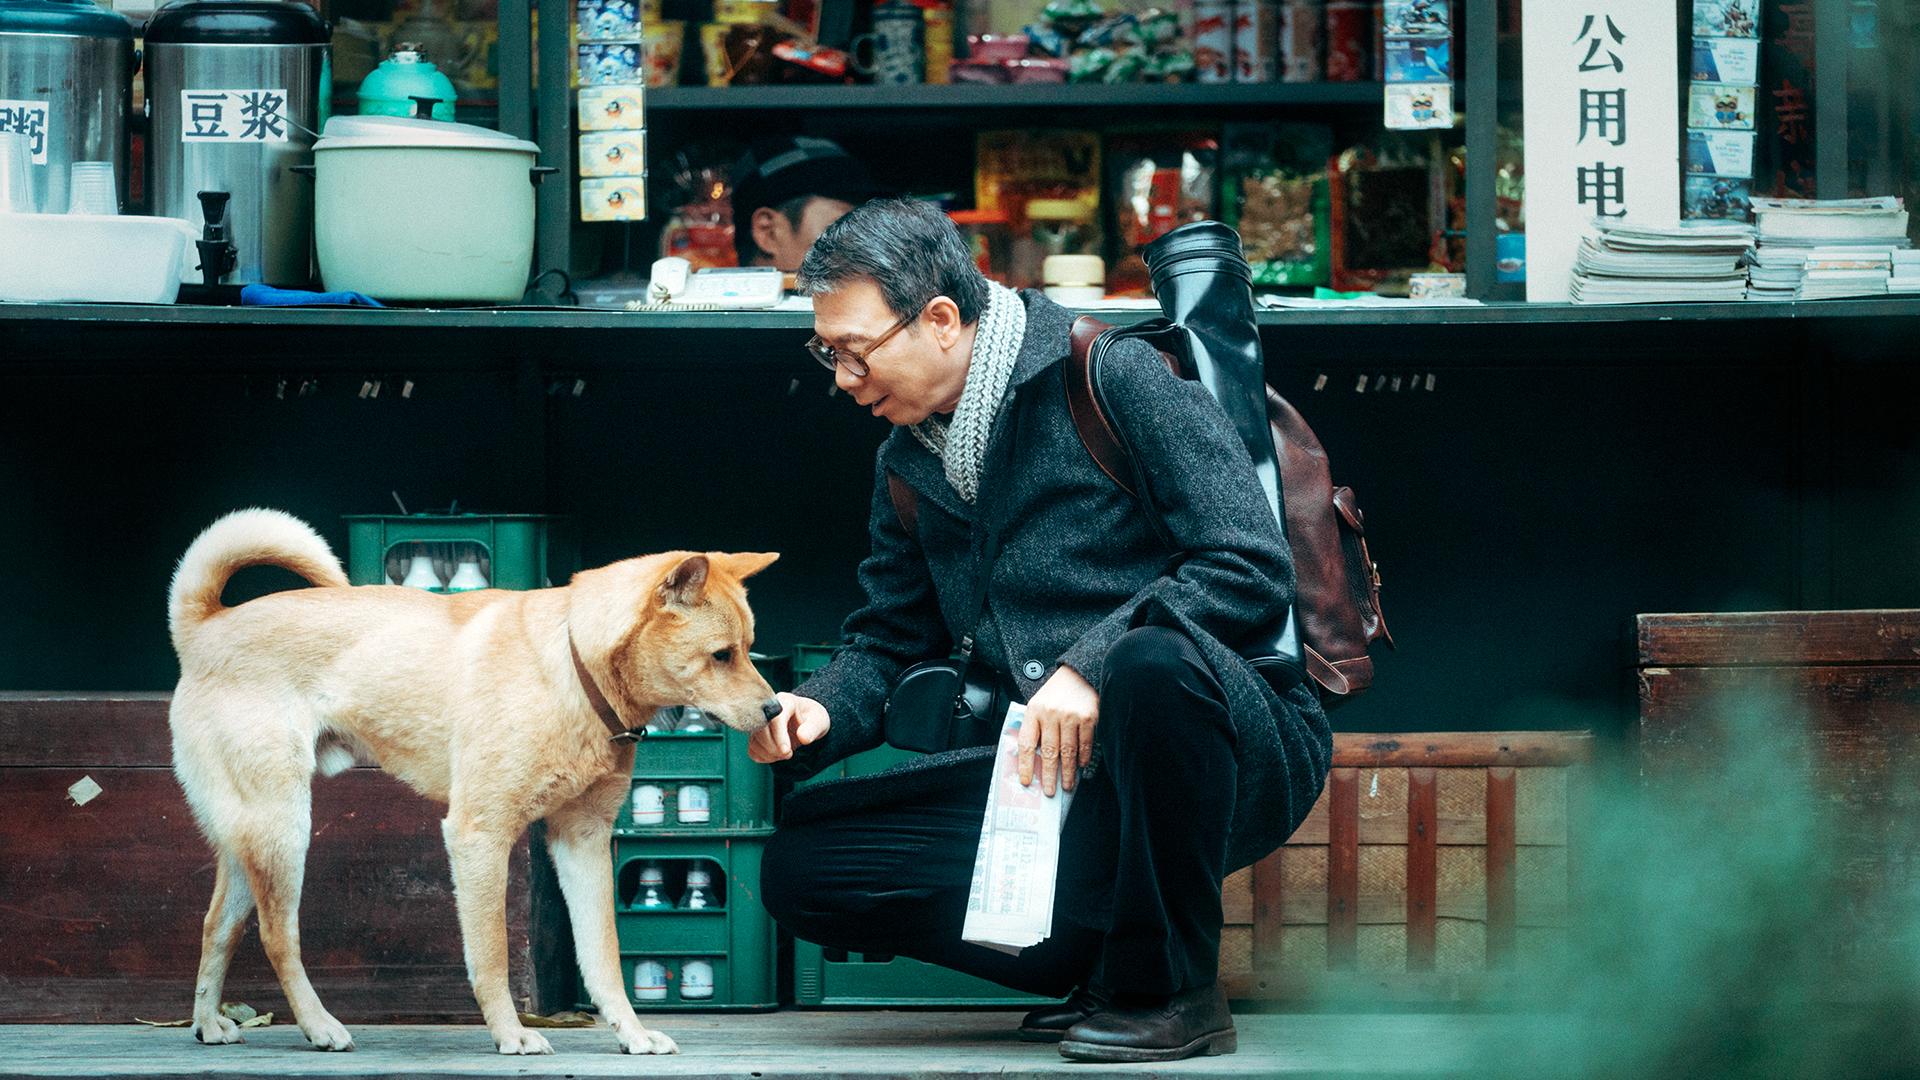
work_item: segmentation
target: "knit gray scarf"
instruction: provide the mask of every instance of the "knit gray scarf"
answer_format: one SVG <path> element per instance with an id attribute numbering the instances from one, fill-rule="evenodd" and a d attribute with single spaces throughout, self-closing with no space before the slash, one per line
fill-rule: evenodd
<path id="1" fill-rule="evenodd" d="M 917 439 L 942 460 L 946 478 L 969 506 L 975 502 L 993 420 L 1003 400 L 1025 334 L 1026 308 L 1016 292 L 989 280 L 989 303 L 978 323 L 963 392 L 950 421 L 941 421 L 934 415 L 910 428 Z"/>

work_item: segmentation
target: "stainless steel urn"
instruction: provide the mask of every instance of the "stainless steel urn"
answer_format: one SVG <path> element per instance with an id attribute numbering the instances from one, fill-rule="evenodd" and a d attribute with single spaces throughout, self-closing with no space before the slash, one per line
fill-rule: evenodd
<path id="1" fill-rule="evenodd" d="M 113 161 L 121 206 L 125 208 L 129 180 L 128 119 L 132 77 L 138 65 L 130 23 L 92 0 L 0 0 L 0 131 L 25 131 L 33 156 L 32 179 L 38 211 L 59 214 L 67 211 L 70 165 L 76 161 Z"/>
<path id="2" fill-rule="evenodd" d="M 312 148 L 323 120 L 329 27 L 309 6 L 284 0 L 191 0 L 162 6 L 145 24 L 146 90 L 150 125 L 146 149 L 153 213 L 205 225 L 198 192 L 228 191 L 227 232 L 237 250 L 237 264 L 225 282 L 300 288 L 311 284 L 314 184 L 292 168 L 313 163 Z"/>

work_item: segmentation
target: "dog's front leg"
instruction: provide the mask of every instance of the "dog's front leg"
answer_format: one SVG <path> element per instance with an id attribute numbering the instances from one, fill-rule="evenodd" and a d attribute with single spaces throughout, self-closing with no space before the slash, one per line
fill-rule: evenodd
<path id="1" fill-rule="evenodd" d="M 679 1048 L 669 1036 L 643 1027 L 628 1000 L 621 971 L 614 914 L 614 883 L 609 852 L 612 822 L 591 805 L 595 795 L 591 791 L 575 803 L 548 815 L 548 844 L 569 912 L 579 967 L 587 992 L 619 1039 L 626 1054 L 675 1054 Z M 617 777 L 614 805 L 624 796 L 625 777 Z"/>
<path id="2" fill-rule="evenodd" d="M 469 975 L 477 1000 L 500 1054 L 550 1054 L 553 1050 L 545 1037 L 524 1027 L 510 996 L 505 904 L 509 856 L 514 837 L 475 823 L 452 806 L 442 826 L 453 873 L 458 914 Z"/>

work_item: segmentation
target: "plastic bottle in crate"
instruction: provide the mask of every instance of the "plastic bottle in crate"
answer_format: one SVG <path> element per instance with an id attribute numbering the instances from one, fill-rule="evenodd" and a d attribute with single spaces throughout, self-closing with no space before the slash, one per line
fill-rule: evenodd
<path id="1" fill-rule="evenodd" d="M 479 552 L 475 544 L 458 545 L 457 565 L 455 571 L 446 584 L 446 591 L 450 593 L 483 590 L 491 587 L 479 568 Z"/>
<path id="2" fill-rule="evenodd" d="M 663 964 L 656 960 L 642 959 L 635 964 L 634 995 L 637 1000 L 645 1001 L 654 1000 L 663 1000 L 667 997 L 668 973 Z"/>
<path id="3" fill-rule="evenodd" d="M 711 886 L 711 876 L 709 870 L 691 867 L 686 872 L 686 889 L 680 900 L 678 907 L 684 910 L 696 910 L 720 908 L 720 903 Z"/>
<path id="4" fill-rule="evenodd" d="M 664 868 L 658 860 L 650 860 L 642 864 L 639 881 L 639 890 L 630 906 L 635 909 L 672 909 L 673 904 L 665 889 L 664 878 Z"/>
<path id="5" fill-rule="evenodd" d="M 687 958 L 682 961 L 680 981 L 680 997 L 684 1000 L 710 999 L 714 993 L 714 974 L 711 962 L 703 959 Z"/>
<path id="6" fill-rule="evenodd" d="M 706 785 L 683 783 L 678 790 L 676 816 L 680 824 L 705 824 L 711 821 L 711 794 Z"/>

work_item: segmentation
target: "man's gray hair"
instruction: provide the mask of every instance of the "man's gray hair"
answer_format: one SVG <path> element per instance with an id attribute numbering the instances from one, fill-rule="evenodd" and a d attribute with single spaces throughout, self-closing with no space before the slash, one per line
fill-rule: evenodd
<path id="1" fill-rule="evenodd" d="M 912 199 L 875 199 L 855 208 L 829 226 L 811 246 L 798 272 L 797 289 L 802 295 L 815 296 L 831 293 L 852 280 L 872 278 L 895 317 L 904 318 L 941 294 L 955 301 L 963 324 L 974 324 L 986 310 L 989 282 L 979 271 L 969 244 L 946 215 L 930 203 Z"/>

